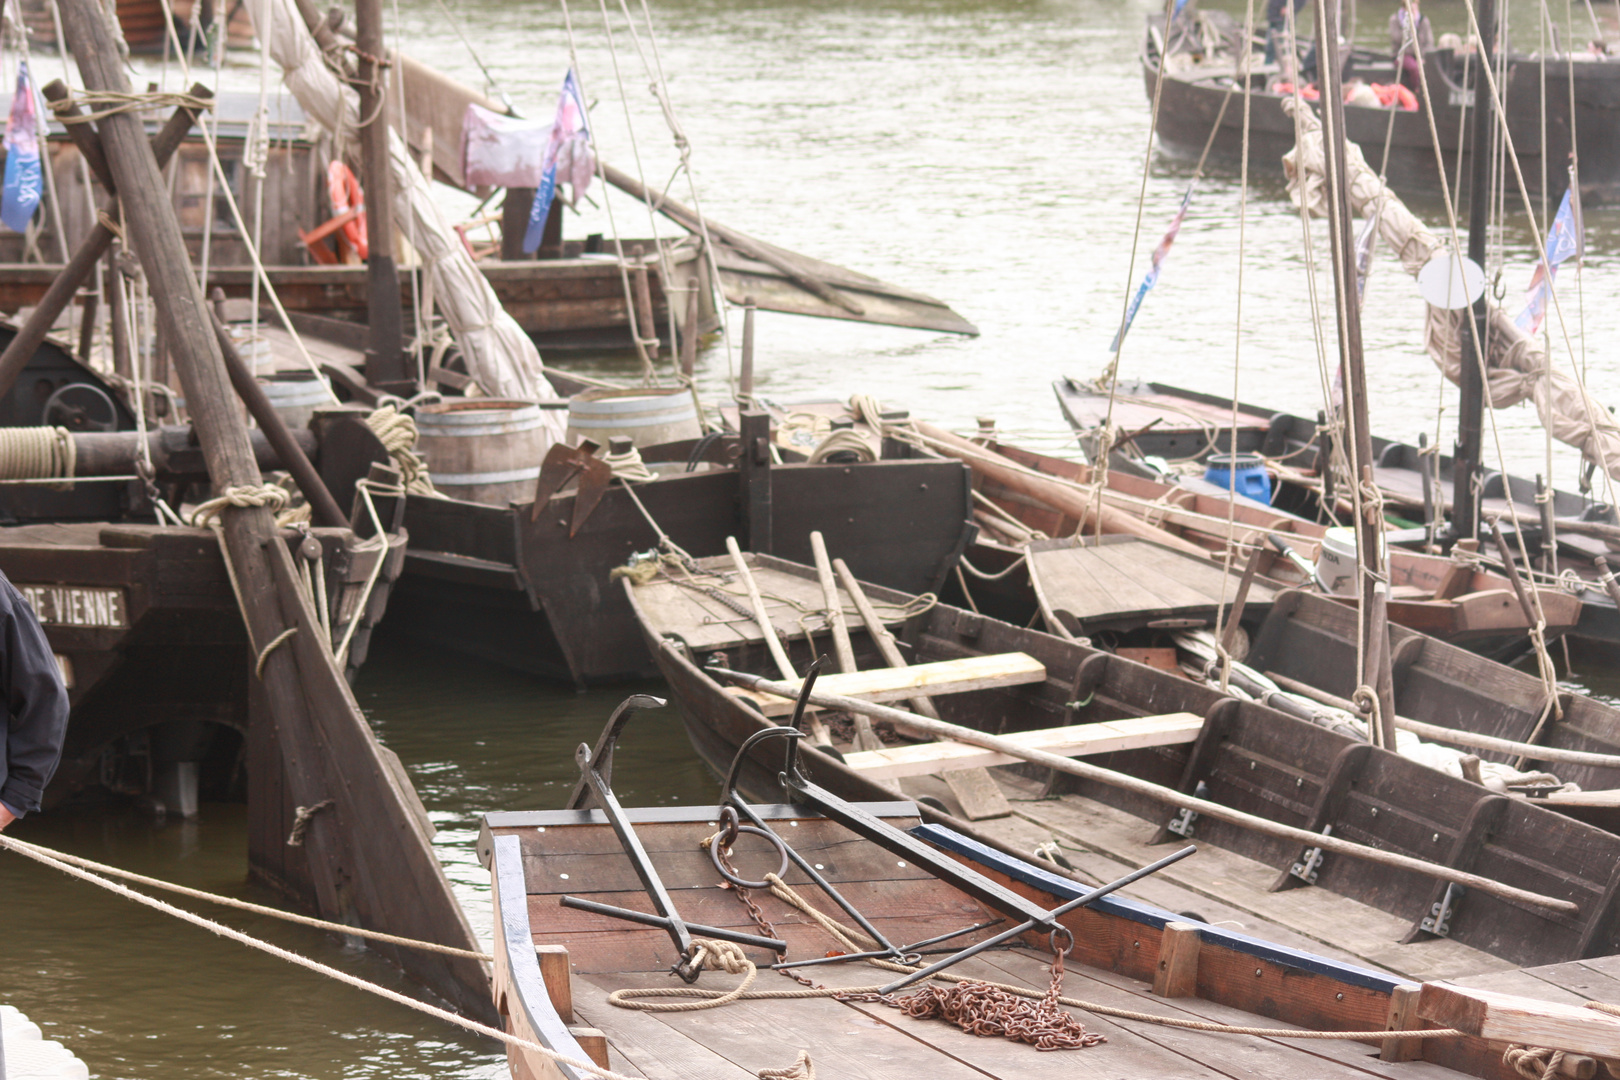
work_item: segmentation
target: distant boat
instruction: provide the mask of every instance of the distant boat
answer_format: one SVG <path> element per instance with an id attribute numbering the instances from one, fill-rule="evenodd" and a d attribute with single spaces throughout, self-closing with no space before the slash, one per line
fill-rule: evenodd
<path id="1" fill-rule="evenodd" d="M 229 48 L 251 48 L 254 42 L 254 28 L 244 0 L 171 0 L 170 5 L 182 45 L 188 44 L 192 14 L 200 7 L 200 19 L 210 24 L 221 6 L 226 10 L 226 43 Z M 119 0 L 117 11 L 120 27 L 132 53 L 155 54 L 164 52 L 167 37 L 162 0 Z M 58 45 L 56 24 L 47 0 L 21 0 L 23 20 L 33 43 L 54 48 Z"/>
<path id="2" fill-rule="evenodd" d="M 1567 166 L 1572 148 L 1577 148 L 1582 198 L 1602 202 L 1620 201 L 1620 57 L 1565 53 L 1545 60 L 1547 133 L 1545 160 L 1541 157 L 1542 58 L 1509 52 L 1502 86 L 1514 145 L 1527 188 L 1533 195 L 1546 186 L 1549 199 L 1556 201 L 1568 184 Z M 1221 110 L 1237 75 L 1236 43 L 1243 28 L 1226 13 L 1203 11 L 1178 19 L 1167 41 L 1163 16 L 1149 17 L 1141 57 L 1146 94 L 1152 102 L 1163 56 L 1169 56 L 1160 96 L 1157 135 L 1167 150 L 1196 157 L 1202 152 L 1219 117 L 1220 125 L 1211 153 L 1233 159 L 1241 155 L 1244 110 L 1239 99 Z M 1442 190 L 1430 128 L 1419 99 L 1419 111 L 1392 110 L 1349 102 L 1345 107 L 1346 132 L 1376 171 L 1384 172 L 1391 187 L 1402 194 L 1441 196 Z M 1462 130 L 1476 67 L 1464 53 L 1438 48 L 1425 54 L 1425 73 L 1449 184 L 1466 189 L 1470 169 L 1458 166 L 1458 148 L 1466 160 L 1472 134 Z M 1250 139 L 1252 162 L 1266 168 L 1295 146 L 1295 124 L 1281 106 L 1286 94 L 1270 88 L 1279 74 L 1278 64 L 1262 64 L 1257 44 L 1250 68 Z M 1394 61 L 1389 54 L 1356 47 L 1346 63 L 1345 78 L 1383 84 L 1397 82 Z M 1575 115 L 1572 145 L 1569 81 L 1574 80 Z M 1381 169 L 1388 140 L 1388 169 Z"/>

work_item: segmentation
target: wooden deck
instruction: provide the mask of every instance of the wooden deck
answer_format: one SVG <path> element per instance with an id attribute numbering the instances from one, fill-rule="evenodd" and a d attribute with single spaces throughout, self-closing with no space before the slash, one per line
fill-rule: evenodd
<path id="1" fill-rule="evenodd" d="M 600 811 L 489 815 L 478 847 L 497 878 L 497 896 L 517 884 L 511 873 L 519 863 L 525 896 L 520 910 L 503 902 L 496 921 L 508 938 L 520 925 L 536 947 L 566 947 L 572 1014 L 562 1020 L 606 1033 L 609 1067 L 651 1080 L 751 1080 L 759 1070 L 789 1066 L 800 1049 L 808 1050 L 820 1075 L 858 1080 L 976 1080 L 990 1076 L 1028 1080 L 1113 1080 L 1124 1077 L 1255 1080 L 1379 1077 L 1437 1080 L 1457 1073 L 1427 1062 L 1383 1063 L 1368 1044 L 1205 1033 L 1075 1011 L 1087 1028 L 1108 1040 L 1088 1049 L 1046 1053 L 1004 1039 L 975 1037 L 942 1022 L 913 1020 L 882 1004 L 826 998 L 742 1001 L 711 1010 L 658 1014 L 619 1009 L 605 1000 L 613 989 L 678 985 L 667 974 L 674 952 L 666 933 L 559 906 L 557 896 L 570 892 L 646 911 L 646 896 Z M 787 838 L 894 940 L 915 940 L 988 918 L 980 904 L 833 823 L 781 807 L 759 808 Z M 699 843 L 715 829 L 711 811 L 674 808 L 632 812 L 640 836 L 684 918 L 757 933 L 737 895 L 723 888 Z M 1065 974 L 1064 994 L 1100 1005 L 1184 1018 L 1287 1029 L 1287 1025 L 1200 997 L 1156 998 L 1150 982 L 1071 961 Z M 960 974 L 1044 990 L 1048 981 L 1047 953 L 1023 944 L 981 955 L 957 969 Z M 794 908 L 766 892 L 752 895 L 788 946 L 788 959 L 808 958 L 834 945 L 831 938 Z M 497 989 L 514 1021 L 547 1025 L 540 1002 L 512 997 L 523 993 L 525 956 L 497 960 Z M 870 986 L 891 976 L 866 965 L 826 965 L 806 972 L 826 987 Z M 837 911 L 795 868 L 785 878 L 818 908 Z M 738 846 L 738 864 L 748 874 L 767 860 L 756 841 Z M 896 826 L 916 825 L 902 803 L 874 809 Z M 733 977 L 706 972 L 698 985 L 709 990 L 733 986 Z M 792 983 L 762 971 L 756 989 L 793 989 Z M 1137 895 L 1167 894 L 1159 879 L 1149 878 Z M 526 1062 L 514 1061 L 513 1076 L 543 1075 Z M 1144 926 L 1138 946 L 1159 948 Z M 1127 956 L 1121 970 L 1145 971 Z"/>
<path id="2" fill-rule="evenodd" d="M 1240 572 L 1228 573 L 1220 563 L 1197 558 L 1133 536 L 1110 535 L 1077 544 L 1069 540 L 1038 541 L 1030 545 L 1030 571 L 1055 614 L 1068 615 L 1073 633 L 1134 629 L 1170 619 L 1212 623 L 1222 604 L 1229 608 L 1237 592 Z M 1258 580 L 1251 585 L 1247 610 L 1256 615 L 1268 610 L 1278 589 Z"/>

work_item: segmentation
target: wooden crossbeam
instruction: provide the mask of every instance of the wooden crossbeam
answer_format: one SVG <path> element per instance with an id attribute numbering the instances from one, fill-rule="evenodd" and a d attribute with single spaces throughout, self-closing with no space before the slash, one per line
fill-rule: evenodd
<path id="1" fill-rule="evenodd" d="M 1071 757 L 1194 742 L 1202 726 L 1202 718 L 1192 713 L 1180 712 L 1008 734 L 1002 737 L 1023 747 Z M 893 779 L 972 767 L 987 767 L 1018 763 L 1020 758 L 958 742 L 945 741 L 904 745 L 846 755 L 845 764 L 873 779 Z"/>
<path id="2" fill-rule="evenodd" d="M 1620 1058 L 1620 1019 L 1589 1008 L 1479 989 L 1442 981 L 1423 984 L 1417 1007 L 1418 1016 L 1444 1027 L 1452 1027 L 1481 1038 L 1575 1052 L 1601 1058 Z"/>
<path id="3" fill-rule="evenodd" d="M 817 689 L 875 702 L 904 700 L 923 695 L 931 696 L 1045 681 L 1046 670 L 1043 664 L 1023 652 L 976 656 L 900 668 L 894 667 L 821 675 L 817 681 Z M 792 713 L 793 701 L 766 693 L 748 692 L 746 696 L 756 701 L 768 717 Z M 796 687 L 801 684 L 796 680 L 791 684 Z"/>

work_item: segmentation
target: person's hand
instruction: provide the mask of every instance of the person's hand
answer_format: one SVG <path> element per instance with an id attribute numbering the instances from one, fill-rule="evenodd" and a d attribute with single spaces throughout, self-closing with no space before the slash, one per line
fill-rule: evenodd
<path id="1" fill-rule="evenodd" d="M 13 822 L 16 820 L 16 816 L 2 803 L 0 803 L 0 831 L 2 831 Z"/>

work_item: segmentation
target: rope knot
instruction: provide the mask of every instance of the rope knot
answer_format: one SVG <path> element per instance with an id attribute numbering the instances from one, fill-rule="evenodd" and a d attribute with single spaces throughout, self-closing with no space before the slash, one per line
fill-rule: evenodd
<path id="1" fill-rule="evenodd" d="M 266 507 L 276 512 L 285 507 L 289 500 L 289 493 L 281 486 L 265 484 L 235 486 L 227 488 L 222 495 L 204 502 L 193 511 L 190 523 L 194 526 L 205 526 L 218 517 L 226 506 L 242 509 Z"/>
<path id="2" fill-rule="evenodd" d="M 1511 1044 L 1504 1052 L 1502 1062 L 1526 1080 L 1553 1080 L 1558 1074 L 1558 1068 L 1565 1056 L 1565 1051 L 1541 1047 L 1530 1047 L 1519 1044 Z"/>
<path id="3" fill-rule="evenodd" d="M 710 939 L 693 939 L 696 947 L 691 964 L 695 968 L 708 967 L 712 970 L 720 970 L 733 975 L 748 974 L 754 970 L 754 964 L 747 959 L 740 946 L 734 943 Z"/>

